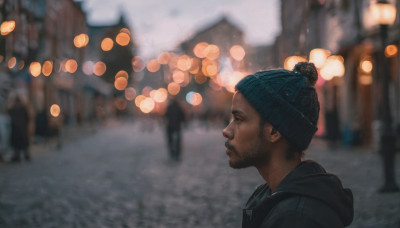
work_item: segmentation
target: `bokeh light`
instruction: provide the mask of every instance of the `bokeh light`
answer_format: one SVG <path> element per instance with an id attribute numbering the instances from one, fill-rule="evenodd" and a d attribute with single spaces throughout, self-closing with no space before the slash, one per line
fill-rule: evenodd
<path id="1" fill-rule="evenodd" d="M 192 64 L 190 63 L 192 62 L 190 57 L 186 55 L 181 55 L 183 56 L 180 56 L 177 62 L 177 65 L 178 69 L 182 70 L 183 71 L 188 71 L 191 67 Z"/>
<path id="2" fill-rule="evenodd" d="M 201 94 L 191 91 L 187 93 L 186 97 L 186 101 L 190 104 L 194 106 L 200 105 L 202 102 L 202 98 Z"/>
<path id="3" fill-rule="evenodd" d="M 159 89 L 155 91 L 153 98 L 155 102 L 160 103 L 165 102 L 168 97 L 168 91 L 164 88 L 159 88 Z"/>
<path id="4" fill-rule="evenodd" d="M 180 91 L 180 85 L 174 82 L 170 82 L 172 83 L 169 83 L 167 87 L 168 91 L 171 95 L 177 95 Z"/>
<path id="5" fill-rule="evenodd" d="M 211 76 L 209 77 L 216 75 L 218 72 L 218 66 L 216 62 L 209 59 L 204 59 L 202 62 L 202 73 L 206 76 Z"/>
<path id="6" fill-rule="evenodd" d="M 174 82 L 179 84 L 184 82 L 185 78 L 185 76 L 184 72 L 179 70 L 175 70 L 172 75 L 173 80 Z"/>
<path id="7" fill-rule="evenodd" d="M 157 59 L 160 65 L 161 64 L 168 64 L 169 60 L 170 60 L 171 56 L 168 52 L 163 52 L 159 54 L 157 58 Z"/>
<path id="8" fill-rule="evenodd" d="M 87 45 L 89 42 L 89 38 L 87 34 L 81 33 L 83 34 L 76 35 L 74 39 L 74 43 L 75 47 L 80 48 L 87 46 Z"/>
<path id="9" fill-rule="evenodd" d="M 322 78 L 326 80 L 330 80 L 334 77 L 341 77 L 344 75 L 345 71 L 344 64 L 343 65 L 344 60 L 343 57 L 342 57 L 338 55 L 332 55 L 327 58 L 326 62 L 320 71 L 320 74 Z"/>
<path id="10" fill-rule="evenodd" d="M 380 1 L 376 1 L 378 2 L 371 4 L 369 8 L 370 14 L 374 20 L 377 24 L 389 25 L 393 24 L 396 18 L 396 7 L 392 4 L 380 3 Z"/>
<path id="11" fill-rule="evenodd" d="M 245 56 L 245 51 L 242 46 L 238 45 L 233 45 L 235 46 L 232 46 L 230 50 L 230 54 L 234 60 L 241 61 Z"/>
<path id="12" fill-rule="evenodd" d="M 220 51 L 218 46 L 211 44 L 212 45 L 208 45 L 205 49 L 204 51 L 206 58 L 207 58 L 211 60 L 215 60 L 219 57 Z"/>
<path id="13" fill-rule="evenodd" d="M 313 63 L 314 63 L 315 67 L 320 68 L 324 65 L 326 60 L 331 53 L 327 50 L 319 48 L 317 48 L 310 51 L 310 62 Z"/>
<path id="14" fill-rule="evenodd" d="M 146 96 L 146 97 L 150 96 L 150 92 L 153 90 L 152 87 L 148 86 L 145 86 L 142 90 L 142 94 Z"/>
<path id="15" fill-rule="evenodd" d="M 131 87 L 129 87 L 125 89 L 125 94 L 124 94 L 126 99 L 129 101 L 135 100 L 134 99 L 136 95 L 136 90 L 133 88 Z"/>
<path id="16" fill-rule="evenodd" d="M 51 61 L 48 60 L 44 62 L 42 67 L 42 71 L 43 75 L 47 77 L 48 75 L 49 77 L 52 72 L 53 70 L 53 65 L 52 61 Z"/>
<path id="17" fill-rule="evenodd" d="M 146 98 L 146 96 L 142 95 L 138 95 L 135 99 L 135 104 L 139 109 L 140 107 L 141 102 L 145 100 Z"/>
<path id="18" fill-rule="evenodd" d="M 11 69 L 15 67 L 16 65 L 17 60 L 15 59 L 17 58 L 13 57 L 9 59 L 8 64 L 8 68 Z"/>
<path id="19" fill-rule="evenodd" d="M 104 51 L 110 51 L 113 47 L 114 43 L 112 39 L 110 38 L 104 38 L 101 43 L 101 49 Z"/>
<path id="20" fill-rule="evenodd" d="M 103 62 L 99 61 L 97 62 L 96 62 L 93 69 L 93 73 L 98 76 L 102 76 L 105 72 L 106 70 L 106 66 Z"/>
<path id="21" fill-rule="evenodd" d="M 0 27 L 1 35 L 5 36 L 6 35 L 10 34 L 13 30 L 14 32 L 15 26 L 15 21 L 5 21 L 1 23 Z"/>
<path id="22" fill-rule="evenodd" d="M 171 55 L 171 57 L 169 61 L 168 65 L 171 70 L 173 70 L 177 68 L 178 68 L 177 63 L 179 59 L 179 56 L 175 55 Z"/>
<path id="23" fill-rule="evenodd" d="M 201 43 L 196 44 L 193 50 L 194 53 L 196 57 L 200 58 L 204 58 L 206 57 L 205 52 L 206 48 L 208 47 L 208 43 L 204 42 L 199 42 Z"/>
<path id="24" fill-rule="evenodd" d="M 38 62 L 32 62 L 30 65 L 29 69 L 32 76 L 37 77 L 41 74 L 41 64 Z"/>
<path id="25" fill-rule="evenodd" d="M 226 90 L 229 92 L 234 93 L 235 91 L 235 87 L 238 82 L 243 78 L 245 77 L 245 73 L 244 75 L 243 73 L 238 71 L 234 71 L 227 79 L 227 80 L 222 82 L 223 86 L 225 86 Z"/>
<path id="26" fill-rule="evenodd" d="M 191 61 L 191 68 L 189 69 L 189 73 L 193 74 L 197 74 L 199 72 L 200 68 L 200 63 L 201 63 L 200 59 L 196 58 L 192 58 Z"/>
<path id="27" fill-rule="evenodd" d="M 284 68 L 288 70 L 293 70 L 293 69 L 297 63 L 302 62 L 304 62 L 308 60 L 304 57 L 300 56 L 290 56 L 286 58 L 284 62 Z"/>
<path id="28" fill-rule="evenodd" d="M 127 72 L 123 70 L 121 70 L 117 72 L 115 76 L 115 79 L 122 77 L 128 80 L 129 77 Z"/>
<path id="29" fill-rule="evenodd" d="M 54 117 L 58 117 L 60 115 L 61 111 L 60 106 L 57 104 L 52 104 L 50 108 L 50 114 Z"/>
<path id="30" fill-rule="evenodd" d="M 130 40 L 130 35 L 124 32 L 120 32 L 116 37 L 116 42 L 121 46 L 125 46 L 129 44 Z"/>
<path id="31" fill-rule="evenodd" d="M 155 103 L 152 98 L 147 97 L 147 98 L 144 99 L 140 104 L 140 110 L 144 113 L 151 113 L 149 112 L 153 111 L 154 107 L 155 107 Z"/>
<path id="32" fill-rule="evenodd" d="M 372 65 L 371 57 L 369 56 L 367 56 L 363 58 L 360 63 L 360 67 L 363 72 L 368 74 L 372 72 L 373 68 L 373 63 Z"/>
<path id="33" fill-rule="evenodd" d="M 78 65 L 76 61 L 77 60 L 72 59 L 68 59 L 65 63 L 65 67 L 66 71 L 72 74 L 75 73 L 78 67 Z"/>
<path id="34" fill-rule="evenodd" d="M 158 71 L 160 69 L 160 65 L 157 60 L 158 59 L 154 59 L 150 60 L 147 64 L 147 69 L 149 72 L 153 72 L 153 73 Z"/>
<path id="35" fill-rule="evenodd" d="M 387 47 L 386 45 L 385 52 L 385 56 L 389 58 L 392 57 L 396 56 L 398 52 L 398 49 L 396 45 L 388 45 Z"/>
<path id="36" fill-rule="evenodd" d="M 118 77 L 120 78 L 116 78 L 114 83 L 114 87 L 118 90 L 123 91 L 121 90 L 125 90 L 125 88 L 126 88 L 128 84 L 128 80 L 127 79 L 123 77 Z"/>
<path id="37" fill-rule="evenodd" d="M 145 67 L 145 63 L 142 57 L 138 56 L 134 56 L 136 57 L 133 57 L 132 61 L 132 65 L 133 69 L 135 72 L 139 72 L 143 70 Z"/>
<path id="38" fill-rule="evenodd" d="M 19 61 L 18 65 L 18 69 L 21 70 L 23 69 L 25 65 L 25 61 L 24 60 L 20 60 L 22 61 Z"/>
<path id="39" fill-rule="evenodd" d="M 156 90 L 151 90 L 150 92 L 150 96 L 153 100 L 154 98 L 154 97 Z"/>

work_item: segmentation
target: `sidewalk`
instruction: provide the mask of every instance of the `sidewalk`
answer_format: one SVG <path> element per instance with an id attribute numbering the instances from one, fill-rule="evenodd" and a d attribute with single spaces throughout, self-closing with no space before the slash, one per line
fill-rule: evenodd
<path id="1" fill-rule="evenodd" d="M 49 137 L 48 139 L 42 139 L 32 140 L 29 150 L 32 160 L 47 154 L 62 150 L 63 145 L 70 142 L 71 140 L 75 140 L 83 137 L 87 135 L 93 134 L 102 128 L 115 126 L 119 122 L 114 119 L 109 119 L 106 123 L 97 125 L 90 123 L 84 123 L 80 125 L 70 126 L 65 127 L 61 130 L 61 134 L 60 139 L 56 136 Z M 3 162 L 0 161 L 0 166 L 9 163 L 10 158 L 13 152 L 11 147 L 3 152 Z"/>
<path id="2" fill-rule="evenodd" d="M 65 134 L 65 144 L 59 152 L 55 150 L 55 143 L 33 145 L 32 149 L 33 161 L 29 164 L 13 165 L 6 163 L 0 173 L 0 181 L 3 185 L 0 212 L 0 227 L 2 208 L 4 217 L 10 225 L 25 222 L 29 224 L 40 224 L 20 227 L 47 227 L 86 224 L 80 227 L 110 227 L 123 222 L 126 227 L 240 227 L 241 219 L 241 209 L 252 192 L 263 181 L 255 168 L 236 170 L 229 167 L 227 158 L 224 152 L 224 139 L 219 128 L 204 129 L 204 125 L 190 125 L 184 131 L 182 160 L 178 163 L 168 160 L 163 127 L 155 122 L 150 124 L 139 121 L 133 122 L 111 122 L 104 126 L 96 126 L 90 129 L 84 127 L 72 129 Z M 305 158 L 315 160 L 324 166 L 326 170 L 339 176 L 344 186 L 352 190 L 354 197 L 354 220 L 350 228 L 385 228 L 400 227 L 400 193 L 380 194 L 377 191 L 382 184 L 383 171 L 380 156 L 369 148 L 353 148 L 343 147 L 332 150 L 328 148 L 325 141 L 315 138 L 306 154 Z M 400 184 L 400 155 L 396 154 L 396 181 Z"/>

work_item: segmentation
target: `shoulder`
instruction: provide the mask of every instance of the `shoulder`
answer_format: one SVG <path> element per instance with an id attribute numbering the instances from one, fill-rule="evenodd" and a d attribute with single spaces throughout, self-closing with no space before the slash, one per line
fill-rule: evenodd
<path id="1" fill-rule="evenodd" d="M 329 206 L 322 202 L 318 200 L 312 198 L 301 196 L 294 196 L 283 200 L 276 205 L 270 212 L 264 220 L 261 227 L 299 227 L 297 228 L 306 227 L 324 227 L 328 228 L 333 227 L 337 228 L 344 227 L 341 222 L 340 218 L 338 216 Z"/>

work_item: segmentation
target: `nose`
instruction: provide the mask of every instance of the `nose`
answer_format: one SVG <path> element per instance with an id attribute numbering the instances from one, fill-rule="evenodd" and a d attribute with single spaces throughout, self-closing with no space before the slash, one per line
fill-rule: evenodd
<path id="1" fill-rule="evenodd" d="M 222 133 L 224 137 L 228 139 L 232 139 L 233 137 L 233 133 L 231 129 L 231 123 L 230 123 L 225 127 L 227 128 L 223 129 Z"/>

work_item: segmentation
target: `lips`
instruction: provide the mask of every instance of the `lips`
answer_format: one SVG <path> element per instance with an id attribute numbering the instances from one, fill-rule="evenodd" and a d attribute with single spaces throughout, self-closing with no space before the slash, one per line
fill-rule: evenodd
<path id="1" fill-rule="evenodd" d="M 229 155 L 235 150 L 234 147 L 227 142 L 225 142 L 225 147 L 227 148 L 226 153 L 228 155 Z"/>

